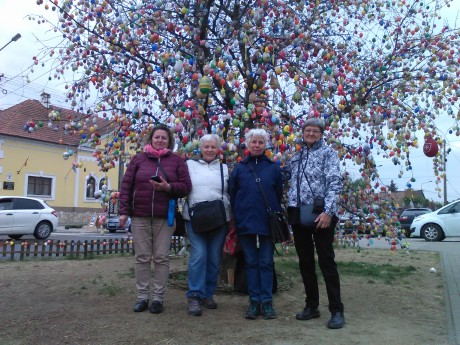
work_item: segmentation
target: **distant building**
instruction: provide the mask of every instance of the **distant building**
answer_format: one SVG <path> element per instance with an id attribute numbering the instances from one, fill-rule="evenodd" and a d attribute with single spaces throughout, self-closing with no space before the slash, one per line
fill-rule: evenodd
<path id="1" fill-rule="evenodd" d="M 51 106 L 49 94 L 42 93 L 42 102 L 35 100 L 27 100 L 0 112 L 0 195 L 14 195 L 38 197 L 45 200 L 59 212 L 60 225 L 89 223 L 93 215 L 102 211 L 101 200 L 95 197 L 95 193 L 105 184 L 109 190 L 118 188 L 118 169 L 110 169 L 108 173 L 101 172 L 89 144 L 81 143 L 82 135 L 77 125 L 73 128 L 63 128 L 63 123 L 69 124 L 68 119 L 72 119 L 75 124 L 87 123 L 88 127 L 95 125 L 87 122 L 89 118 L 84 114 L 65 109 Z M 110 134 L 113 130 L 113 123 L 99 118 L 96 123 L 98 132 L 102 135 Z M 57 114 L 67 121 L 50 121 L 50 117 Z"/>

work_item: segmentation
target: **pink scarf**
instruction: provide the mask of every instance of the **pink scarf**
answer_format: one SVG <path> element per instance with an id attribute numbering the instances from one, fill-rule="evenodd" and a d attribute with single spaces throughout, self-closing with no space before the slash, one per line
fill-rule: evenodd
<path id="1" fill-rule="evenodd" d="M 166 156 L 166 155 L 170 153 L 171 151 L 170 149 L 166 148 L 159 150 L 154 149 L 151 144 L 147 144 L 146 146 L 145 144 L 143 151 L 149 155 L 151 155 L 157 158 Z"/>

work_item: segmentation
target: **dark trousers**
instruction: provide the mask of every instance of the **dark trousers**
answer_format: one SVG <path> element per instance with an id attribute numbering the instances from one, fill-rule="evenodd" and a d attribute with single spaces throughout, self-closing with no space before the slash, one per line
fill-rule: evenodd
<path id="1" fill-rule="evenodd" d="M 295 246 L 299 260 L 299 268 L 303 280 L 306 296 L 306 305 L 313 308 L 319 307 L 319 293 L 317 277 L 315 270 L 315 246 L 318 257 L 319 266 L 323 275 L 326 287 L 330 312 L 343 312 L 344 307 L 341 301 L 340 282 L 333 247 L 334 229 L 337 221 L 335 217 L 331 222 L 331 227 L 327 229 L 322 229 L 316 230 L 313 228 L 307 228 L 300 225 L 292 225 L 293 230 Z"/>

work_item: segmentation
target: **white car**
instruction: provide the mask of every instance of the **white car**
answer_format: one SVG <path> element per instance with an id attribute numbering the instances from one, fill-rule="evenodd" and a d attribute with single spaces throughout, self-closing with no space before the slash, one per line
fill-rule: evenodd
<path id="1" fill-rule="evenodd" d="M 460 236 L 460 200 L 457 200 L 435 211 L 418 216 L 412 221 L 411 228 L 412 236 L 418 237 L 422 237 L 427 241 L 442 241 L 447 237 Z"/>
<path id="2" fill-rule="evenodd" d="M 5 234 L 14 239 L 19 239 L 24 235 L 33 234 L 34 238 L 42 240 L 48 238 L 53 231 L 58 227 L 58 218 L 57 213 L 54 209 L 47 205 L 45 201 L 37 198 L 14 196 L 0 196 L 0 234 Z"/>

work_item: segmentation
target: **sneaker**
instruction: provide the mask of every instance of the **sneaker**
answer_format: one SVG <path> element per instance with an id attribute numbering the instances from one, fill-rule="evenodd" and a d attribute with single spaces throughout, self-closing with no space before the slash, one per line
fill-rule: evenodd
<path id="1" fill-rule="evenodd" d="M 296 319 L 299 320 L 309 320 L 315 318 L 319 318 L 320 316 L 320 312 L 318 308 L 312 308 L 308 306 L 306 306 L 303 310 L 302 312 L 296 314 Z"/>
<path id="2" fill-rule="evenodd" d="M 269 302 L 264 302 L 262 305 L 262 313 L 265 320 L 271 319 L 275 319 L 277 317 L 276 313 L 274 309 L 271 301 L 267 301 Z"/>
<path id="3" fill-rule="evenodd" d="M 217 309 L 217 304 L 214 300 L 213 298 L 204 298 L 202 302 L 203 306 L 208 309 Z"/>
<path id="4" fill-rule="evenodd" d="M 188 314 L 190 315 L 197 316 L 201 316 L 202 314 L 202 312 L 199 299 L 195 298 L 189 298 L 188 301 Z"/>
<path id="5" fill-rule="evenodd" d="M 160 301 L 154 300 L 151 304 L 150 308 L 150 312 L 154 314 L 158 314 L 162 312 L 163 310 L 163 303 Z"/>
<path id="6" fill-rule="evenodd" d="M 344 327 L 345 321 L 343 312 L 332 312 L 331 314 L 331 318 L 328 323 L 327 326 L 328 328 L 333 329 L 339 329 Z"/>
<path id="7" fill-rule="evenodd" d="M 260 303 L 256 301 L 250 301 L 250 304 L 247 311 L 246 312 L 245 317 L 246 319 L 255 320 L 260 313 Z"/>

